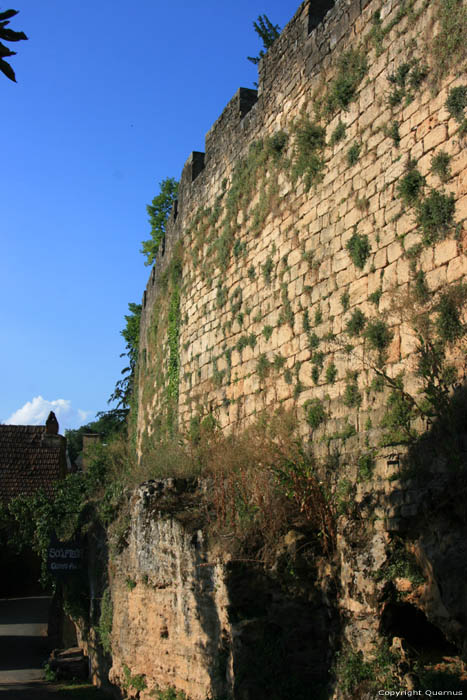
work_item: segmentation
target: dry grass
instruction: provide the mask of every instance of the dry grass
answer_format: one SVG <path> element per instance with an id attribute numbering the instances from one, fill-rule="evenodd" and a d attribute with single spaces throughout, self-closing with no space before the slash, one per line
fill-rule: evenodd
<path id="1" fill-rule="evenodd" d="M 220 430 L 213 419 L 201 421 L 195 432 L 188 435 L 178 435 L 171 440 L 154 443 L 139 465 L 134 464 L 125 476 L 128 486 L 134 486 L 151 478 L 175 477 L 192 479 L 201 478 L 207 483 L 205 508 L 211 531 L 244 544 L 248 542 L 267 546 L 272 543 L 293 524 L 300 523 L 314 528 L 323 534 L 322 540 L 324 548 L 328 553 L 332 551 L 335 534 L 333 509 L 327 500 L 316 474 L 312 456 L 305 450 L 298 431 L 298 420 L 293 412 L 279 411 L 271 415 L 262 415 L 246 429 L 236 430 L 227 435 Z"/>

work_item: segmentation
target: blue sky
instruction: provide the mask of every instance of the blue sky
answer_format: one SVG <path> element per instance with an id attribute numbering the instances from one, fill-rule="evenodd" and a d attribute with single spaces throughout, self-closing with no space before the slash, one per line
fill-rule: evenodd
<path id="1" fill-rule="evenodd" d="M 7 6 L 20 11 L 9 27 L 26 33 L 30 40 L 9 45 L 19 54 L 10 59 L 18 81 L 16 85 L 0 74 L 2 141 L 0 296 L 3 341 L 0 345 L 1 388 L 0 397 L 0 422 L 43 423 L 49 410 L 56 410 L 62 432 L 92 419 L 97 411 L 107 409 L 107 401 L 124 365 L 124 341 L 120 335 L 129 301 L 139 302 L 150 271 L 139 251 L 142 240 L 149 237 L 146 206 L 158 192 L 158 183 L 167 176 L 179 177 L 183 164 L 192 150 L 204 150 L 204 136 L 239 86 L 253 87 L 257 68 L 245 58 L 258 53 L 262 45 L 251 24 L 261 12 L 283 28 L 299 7 L 297 0 L 237 0 L 236 4 L 207 1 L 167 3 L 159 0 L 42 0 L 18 0 Z"/>

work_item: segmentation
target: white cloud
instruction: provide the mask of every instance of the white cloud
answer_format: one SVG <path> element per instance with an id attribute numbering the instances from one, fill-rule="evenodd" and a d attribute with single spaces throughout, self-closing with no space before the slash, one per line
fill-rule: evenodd
<path id="1" fill-rule="evenodd" d="M 54 412 L 59 423 L 61 435 L 67 429 L 73 429 L 82 425 L 91 414 L 91 412 L 73 408 L 70 400 L 62 399 L 57 399 L 50 401 L 45 399 L 41 396 L 37 396 L 25 404 L 11 415 L 5 422 L 5 424 L 18 425 L 45 425 L 46 420 L 50 411 Z"/>

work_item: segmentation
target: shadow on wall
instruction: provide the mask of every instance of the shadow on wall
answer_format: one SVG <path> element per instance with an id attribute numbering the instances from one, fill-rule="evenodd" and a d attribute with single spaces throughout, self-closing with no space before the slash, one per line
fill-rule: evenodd
<path id="1" fill-rule="evenodd" d="M 447 394 L 439 398 L 443 404 L 426 431 L 409 449 L 401 469 L 400 480 L 408 498 L 413 493 L 413 503 L 405 506 L 399 525 L 401 535 L 415 543 L 420 553 L 420 560 L 431 591 L 422 602 L 423 612 L 411 606 L 389 605 L 382 619 L 382 626 L 391 628 L 391 634 L 405 638 L 413 646 L 440 648 L 454 644 L 459 651 L 467 652 L 467 579 L 465 575 L 467 556 L 467 385 L 458 386 L 451 396 Z M 412 640 L 411 626 L 415 635 Z"/>

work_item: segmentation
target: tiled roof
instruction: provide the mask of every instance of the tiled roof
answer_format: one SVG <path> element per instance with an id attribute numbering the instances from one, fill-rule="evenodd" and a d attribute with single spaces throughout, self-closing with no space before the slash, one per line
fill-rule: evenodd
<path id="1" fill-rule="evenodd" d="M 52 436 L 51 440 L 43 437 L 45 432 L 45 426 L 28 426 L 0 425 L 0 500 L 7 501 L 22 493 L 31 493 L 41 487 L 48 495 L 52 495 L 54 482 L 62 476 L 63 453 L 64 449 L 63 440 L 60 436 Z"/>

